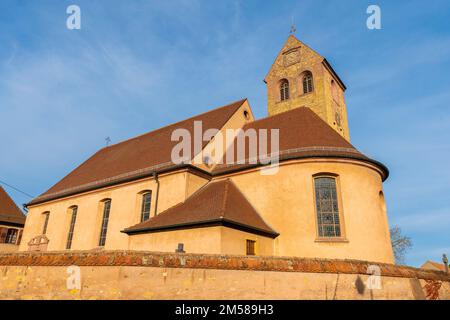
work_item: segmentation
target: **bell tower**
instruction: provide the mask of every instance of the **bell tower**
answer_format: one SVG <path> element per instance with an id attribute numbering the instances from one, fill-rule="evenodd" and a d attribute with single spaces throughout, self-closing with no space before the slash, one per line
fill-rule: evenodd
<path id="1" fill-rule="evenodd" d="M 268 112 L 269 116 L 294 109 L 300 107 L 309 107 L 336 131 L 347 140 L 350 141 L 346 107 L 344 95 L 346 88 L 344 84 L 336 73 L 326 59 L 292 35 L 290 35 L 264 80 L 267 86 L 268 106 Z"/>

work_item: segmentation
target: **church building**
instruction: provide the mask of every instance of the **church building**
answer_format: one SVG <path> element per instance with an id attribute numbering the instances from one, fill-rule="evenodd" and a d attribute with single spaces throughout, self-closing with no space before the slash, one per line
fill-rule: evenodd
<path id="1" fill-rule="evenodd" d="M 134 250 L 167 252 L 353 259 L 390 263 L 394 262 L 382 184 L 388 177 L 389 171 L 383 164 L 362 154 L 351 144 L 345 99 L 346 86 L 324 57 L 291 35 L 276 58 L 264 80 L 267 87 L 268 117 L 255 120 L 248 99 L 240 100 L 159 129 L 101 149 L 48 190 L 27 205 L 29 211 L 20 247 L 20 251 L 39 250 L 55 251 L 70 250 Z M 215 139 L 221 139 L 231 130 L 237 132 L 271 132 L 269 141 L 277 141 L 277 164 L 250 160 L 249 151 L 245 154 L 248 161 L 212 162 L 208 153 Z M 180 141 L 173 141 L 173 133 L 180 129 L 195 136 L 198 122 L 204 132 L 213 129 L 217 130 L 210 140 L 202 142 L 184 162 L 175 164 L 172 155 Z M 226 140 L 214 153 L 224 159 L 236 159 L 237 134 Z M 277 139 L 272 139 L 274 130 L 278 133 Z M 267 154 L 273 156 L 273 144 Z M 245 141 L 253 139 L 250 134 Z"/>

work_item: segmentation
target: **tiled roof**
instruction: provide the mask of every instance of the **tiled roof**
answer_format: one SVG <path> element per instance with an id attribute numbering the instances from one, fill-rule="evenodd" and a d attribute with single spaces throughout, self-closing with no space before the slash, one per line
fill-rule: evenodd
<path id="1" fill-rule="evenodd" d="M 206 226 L 220 225 L 243 230 L 248 232 L 262 234 L 271 237 L 275 237 L 279 234 L 268 225 L 230 179 L 223 180 L 209 183 L 192 195 L 184 202 L 168 209 L 156 216 L 144 222 L 123 230 L 129 234 L 147 232 L 154 232 L 168 230 Z"/>
<path id="2" fill-rule="evenodd" d="M 0 185 L 0 223 L 15 224 L 24 225 L 26 218 L 22 212 L 2 187 Z"/>
<path id="3" fill-rule="evenodd" d="M 93 186 L 100 186 L 104 183 L 117 182 L 140 175 L 148 170 L 150 175 L 157 168 L 174 166 L 171 160 L 171 151 L 178 141 L 171 141 L 172 132 L 179 128 L 188 129 L 193 135 L 194 121 L 202 121 L 202 127 L 204 131 L 211 128 L 220 129 L 246 100 L 241 100 L 230 104 L 148 133 L 102 149 L 74 170 L 43 194 L 29 203 L 33 204 L 70 194 L 76 193 Z"/>
<path id="4" fill-rule="evenodd" d="M 165 127 L 123 142 L 102 149 L 95 154 L 42 195 L 32 200 L 29 204 L 31 205 L 78 193 L 149 176 L 155 171 L 172 170 L 179 167 L 171 163 L 171 151 L 178 141 L 171 141 L 171 134 L 176 129 L 182 128 L 193 132 L 194 121 L 202 121 L 203 131 L 211 128 L 220 129 L 246 100 L 242 100 L 231 104 Z M 309 108 L 301 107 L 274 116 L 247 123 L 242 129 L 246 130 L 251 129 L 268 129 L 268 141 L 270 141 L 270 129 L 279 129 L 279 160 L 286 160 L 295 158 L 326 157 L 348 158 L 366 161 L 381 169 L 383 181 L 387 178 L 389 173 L 387 168 L 382 164 L 365 156 L 340 135 Z M 243 164 L 228 163 L 224 160 L 224 164 L 218 164 L 210 176 L 214 176 L 237 170 L 241 170 L 254 165 L 247 162 Z M 237 149 L 237 140 L 233 145 Z M 248 147 L 246 157 L 248 158 Z M 271 152 L 269 143 L 269 153 Z"/>
<path id="5" fill-rule="evenodd" d="M 430 269 L 430 265 L 431 266 L 437 270 L 443 271 L 447 270 L 445 269 L 445 265 L 434 261 L 428 260 L 426 263 L 421 266 L 421 268 Z"/>
<path id="6" fill-rule="evenodd" d="M 243 131 L 255 129 L 257 133 L 261 129 L 267 129 L 269 143 L 267 153 L 271 154 L 270 146 L 271 136 L 271 129 L 279 129 L 279 158 L 282 160 L 291 158 L 308 157 L 341 157 L 361 160 L 371 162 L 377 165 L 385 172 L 385 179 L 389 172 L 382 164 L 370 159 L 361 153 L 352 145 L 340 135 L 309 108 L 307 107 L 301 107 L 286 112 L 245 124 Z M 237 170 L 242 169 L 248 166 L 250 156 L 248 146 L 245 150 L 245 164 L 237 164 L 237 148 L 238 144 L 236 139 L 233 145 L 234 149 L 234 158 L 232 163 L 226 163 L 226 154 L 222 164 L 217 165 L 212 174 L 219 174 L 228 172 L 231 170 Z"/>

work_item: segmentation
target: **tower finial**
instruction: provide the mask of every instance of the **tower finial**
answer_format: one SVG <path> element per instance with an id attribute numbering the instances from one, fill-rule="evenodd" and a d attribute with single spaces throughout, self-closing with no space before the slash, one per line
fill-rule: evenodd
<path id="1" fill-rule="evenodd" d="M 294 16 L 292 16 L 292 21 L 290 30 L 290 34 L 295 34 L 297 30 L 295 25 Z"/>

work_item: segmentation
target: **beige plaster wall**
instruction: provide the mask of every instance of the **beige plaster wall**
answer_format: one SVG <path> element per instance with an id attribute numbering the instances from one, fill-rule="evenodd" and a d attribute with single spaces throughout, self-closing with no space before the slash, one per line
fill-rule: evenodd
<path id="1" fill-rule="evenodd" d="M 274 256 L 287 256 L 360 259 L 370 261 L 392 263 L 393 258 L 386 212 L 380 198 L 380 193 L 383 189 L 380 174 L 373 168 L 362 163 L 345 160 L 299 160 L 282 163 L 276 175 L 262 175 L 258 169 L 248 173 L 229 176 L 270 226 L 281 235 L 274 241 Z M 337 174 L 338 188 L 343 238 L 338 241 L 324 241 L 318 238 L 314 196 L 313 175 L 323 172 Z"/>
<path id="2" fill-rule="evenodd" d="M 140 222 L 142 197 L 140 193 L 145 190 L 152 190 L 151 216 L 153 216 L 155 208 L 157 185 L 154 179 L 150 178 L 65 198 L 30 207 L 20 248 L 21 252 L 28 250 L 28 243 L 30 239 L 42 233 L 44 221 L 43 212 L 50 212 L 46 236 L 50 239 L 48 251 L 65 250 L 71 215 L 69 208 L 73 206 L 78 206 L 77 216 L 72 243 L 72 250 L 83 250 L 96 248 L 98 244 L 103 213 L 101 201 L 108 198 L 112 200 L 105 249 L 128 249 L 128 235 L 119 232 Z M 188 174 L 185 170 L 159 176 L 160 186 L 158 201 L 158 212 L 161 212 L 174 205 L 185 200 L 188 193 L 186 189 Z M 201 184 L 196 182 L 190 186 L 191 192 Z"/>
<path id="3" fill-rule="evenodd" d="M 18 251 L 19 247 L 19 245 L 11 244 L 0 243 L 0 252 L 13 252 Z"/>
<path id="4" fill-rule="evenodd" d="M 256 255 L 267 256 L 274 256 L 274 240 L 270 238 L 234 229 L 222 227 L 221 250 L 221 254 L 246 255 L 246 244 L 247 240 L 251 240 L 255 241 L 255 251 Z"/>
<path id="5" fill-rule="evenodd" d="M 129 250 L 146 250 L 164 252 L 175 252 L 179 243 L 184 243 L 184 250 L 189 253 L 199 253 L 210 254 L 221 253 L 221 227 L 211 227 L 209 228 L 201 228 L 151 233 L 134 235 L 129 237 Z"/>
<path id="6" fill-rule="evenodd" d="M 61 200 L 30 208 L 21 247 L 22 252 L 26 250 L 28 240 L 42 232 L 43 218 L 42 212 L 51 211 L 47 233 L 50 242 L 48 247 L 49 251 L 65 249 L 70 219 L 68 208 L 74 205 L 79 206 L 72 247 L 73 251 L 97 248 L 102 213 L 98 203 L 103 199 L 112 198 L 112 205 L 105 249 L 128 249 L 173 252 L 179 243 L 185 243 L 187 253 L 196 253 L 245 254 L 246 239 L 255 239 L 257 243 L 257 254 L 262 255 L 354 259 L 392 263 L 393 258 L 384 200 L 379 196 L 383 189 L 380 175 L 376 168 L 361 162 L 346 160 L 329 160 L 312 159 L 289 161 L 281 164 L 278 172 L 274 175 L 261 175 L 260 171 L 256 170 L 229 176 L 270 226 L 280 234 L 275 240 L 227 228 L 206 228 L 137 235 L 130 237 L 120 231 L 139 222 L 140 216 L 140 191 L 151 189 L 155 200 L 156 184 L 152 179 L 145 180 Z M 326 240 L 318 239 L 314 198 L 313 175 L 323 172 L 337 174 L 338 189 L 343 235 L 342 239 Z M 158 210 L 160 212 L 182 201 L 206 183 L 206 179 L 184 172 L 160 176 L 160 190 Z M 153 215 L 155 201 L 151 202 Z"/>
<path id="7" fill-rule="evenodd" d="M 197 228 L 182 230 L 176 230 L 143 234 L 131 235 L 129 241 L 129 250 L 145 250 L 163 252 L 174 252 L 179 243 L 183 243 L 185 252 L 191 254 L 191 253 L 200 254 L 217 254 L 240 255 L 246 255 L 246 241 L 251 240 L 256 241 L 256 245 L 255 249 L 257 255 L 269 256 L 273 255 L 273 239 L 226 227 L 218 226 L 212 227 Z"/>

